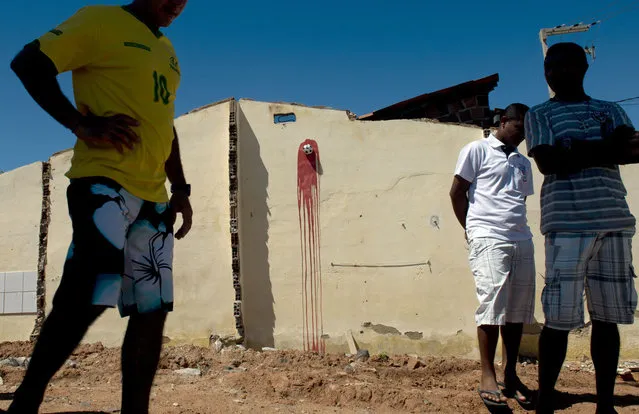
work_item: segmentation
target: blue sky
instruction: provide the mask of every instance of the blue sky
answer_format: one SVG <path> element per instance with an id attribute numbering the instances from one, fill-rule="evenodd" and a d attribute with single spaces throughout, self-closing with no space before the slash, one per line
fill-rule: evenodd
<path id="1" fill-rule="evenodd" d="M 616 100 L 639 96 L 639 52 L 639 31 L 635 28 L 639 13 L 639 0 L 598 1 L 590 0 L 451 1 L 438 2 L 423 0 L 361 0 L 315 2 L 280 0 L 273 2 L 246 0 L 239 2 L 221 2 L 209 0 L 190 0 L 183 15 L 165 32 L 172 40 L 179 56 L 183 77 L 177 101 L 177 114 L 228 97 L 294 102 L 348 109 L 360 115 L 404 99 L 498 72 L 502 80 L 490 97 L 492 107 L 503 107 L 516 100 L 532 106 L 548 98 L 542 71 L 542 57 L 538 34 L 540 28 L 604 19 L 603 23 L 588 33 L 551 38 L 551 43 L 562 40 L 596 45 L 597 56 L 586 79 L 587 92 L 599 99 Z M 7 98 L 3 103 L 0 169 L 8 170 L 39 160 L 46 160 L 52 153 L 73 146 L 74 138 L 33 103 L 9 68 L 10 61 L 23 45 L 49 30 L 85 4 L 124 4 L 118 1 L 70 0 L 7 1 L 3 8 L 5 19 L 0 31 L 4 40 L 0 47 L 0 88 Z M 639 101 L 625 107 L 635 125 L 639 125 Z M 63 90 L 72 96 L 69 74 L 62 76 Z"/>

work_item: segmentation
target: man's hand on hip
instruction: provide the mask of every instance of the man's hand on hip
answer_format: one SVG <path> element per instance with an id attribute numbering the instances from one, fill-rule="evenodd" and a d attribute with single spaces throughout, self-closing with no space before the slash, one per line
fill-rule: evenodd
<path id="1" fill-rule="evenodd" d="M 182 225 L 179 230 L 175 234 L 175 238 L 179 240 L 185 237 L 191 229 L 193 212 L 188 196 L 185 193 L 177 192 L 171 196 L 170 205 L 174 215 L 174 224 L 178 213 L 182 215 Z"/>
<path id="2" fill-rule="evenodd" d="M 120 114 L 105 117 L 97 116 L 89 112 L 86 116 L 83 117 L 73 131 L 77 138 L 85 142 L 88 146 L 96 148 L 115 148 L 119 153 L 123 153 L 125 148 L 132 149 L 134 145 L 140 141 L 140 137 L 130 128 L 139 125 L 138 121 L 126 115 Z"/>

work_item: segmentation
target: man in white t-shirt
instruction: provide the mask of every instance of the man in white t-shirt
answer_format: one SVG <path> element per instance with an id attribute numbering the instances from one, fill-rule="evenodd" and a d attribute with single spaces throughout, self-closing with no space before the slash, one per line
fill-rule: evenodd
<path id="1" fill-rule="evenodd" d="M 530 407 L 532 403 L 531 391 L 518 379 L 516 366 L 524 324 L 531 324 L 534 320 L 535 280 L 534 249 L 526 215 L 526 197 L 533 194 L 533 180 L 530 161 L 518 152 L 517 147 L 524 139 L 524 119 L 529 107 L 516 103 L 507 107 L 502 116 L 499 129 L 488 137 L 468 144 L 460 152 L 450 193 L 454 211 L 465 232 L 469 247 L 469 262 L 475 281 L 479 306 L 475 314 L 481 359 L 482 375 L 479 394 L 488 406 L 506 406 L 506 397 L 514 397 L 522 406 Z M 497 383 L 494 362 L 500 330 L 505 349 L 506 359 L 503 384 Z"/>

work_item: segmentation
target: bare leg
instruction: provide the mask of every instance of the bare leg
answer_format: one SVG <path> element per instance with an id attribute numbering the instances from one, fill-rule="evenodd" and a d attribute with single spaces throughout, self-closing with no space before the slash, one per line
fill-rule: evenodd
<path id="1" fill-rule="evenodd" d="M 530 393 L 527 387 L 521 381 L 518 376 L 516 371 L 518 359 L 521 340 L 523 332 L 523 324 L 519 323 L 509 323 L 501 327 L 502 336 L 506 350 L 507 360 L 504 370 L 504 383 L 507 390 L 519 401 L 523 403 L 527 402 L 530 398 Z"/>
<path id="2" fill-rule="evenodd" d="M 616 413 L 614 406 L 614 392 L 620 348 L 620 341 L 619 332 L 616 324 L 602 322 L 593 320 L 592 323 L 591 354 L 596 372 L 596 384 L 598 401 L 597 406 L 597 414 L 609 414 Z"/>
<path id="3" fill-rule="evenodd" d="M 499 335 L 499 326 L 493 325 L 482 325 L 477 328 L 481 363 L 482 375 L 480 389 L 487 391 L 498 391 L 494 362 Z M 494 395 L 485 393 L 481 395 L 485 398 L 498 402 L 506 401 L 505 396 L 498 397 Z"/>
<path id="4" fill-rule="evenodd" d="M 34 348 L 28 368 L 22 383 L 15 393 L 14 399 L 8 410 L 9 413 L 36 414 L 41 403 L 50 380 L 61 367 L 80 342 L 93 322 L 104 312 L 105 308 L 97 306 L 90 306 L 85 309 L 66 309 L 54 306 L 51 312 L 44 322 L 38 339 Z"/>
<path id="5" fill-rule="evenodd" d="M 566 356 L 569 331 L 565 331 L 544 327 L 542 330 L 539 341 L 539 367 L 538 371 L 539 383 L 539 390 L 537 408 L 537 413 L 542 414 L 554 413 L 554 396 L 555 386 L 564 361 Z"/>
<path id="6" fill-rule="evenodd" d="M 501 332 L 505 349 L 506 349 L 506 363 L 504 367 L 504 374 L 505 382 L 508 383 L 508 379 L 517 378 L 516 369 L 523 330 L 523 324 L 513 324 L 509 323 L 501 327 Z"/>
<path id="7" fill-rule="evenodd" d="M 502 359 L 501 366 L 502 370 L 504 370 L 508 363 L 508 360 L 506 346 L 503 331 L 503 326 L 501 330 L 502 336 Z"/>
<path id="8" fill-rule="evenodd" d="M 123 379 L 122 402 L 122 414 L 145 414 L 149 412 L 150 395 L 154 378 L 156 373 L 161 353 L 164 324 L 166 319 L 166 312 L 160 311 L 154 313 L 144 314 L 135 314 L 130 317 L 122 349 L 122 371 Z"/>

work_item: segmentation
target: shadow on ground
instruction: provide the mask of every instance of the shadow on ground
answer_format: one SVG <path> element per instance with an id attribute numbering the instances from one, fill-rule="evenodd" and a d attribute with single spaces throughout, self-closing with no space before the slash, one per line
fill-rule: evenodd
<path id="1" fill-rule="evenodd" d="M 591 393 L 577 394 L 558 392 L 555 397 L 556 409 L 566 409 L 576 404 L 583 403 L 590 403 L 597 404 L 597 396 Z M 639 406 L 639 396 L 631 395 L 627 394 L 623 395 L 615 394 L 615 406 L 620 407 Z"/>
<path id="2" fill-rule="evenodd" d="M 486 407 L 491 414 L 508 414 L 513 413 L 512 408 L 511 410 L 508 406 L 504 407 L 500 407 L 486 406 Z"/>
<path id="3" fill-rule="evenodd" d="M 66 411 L 64 412 L 58 412 L 54 414 L 111 414 L 105 411 Z M 0 393 L 0 401 L 8 401 L 13 399 L 14 395 L 14 393 Z M 0 409 L 0 413 L 4 413 L 7 411 Z"/>

